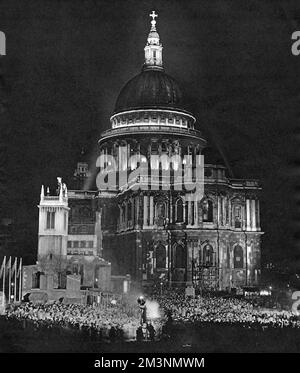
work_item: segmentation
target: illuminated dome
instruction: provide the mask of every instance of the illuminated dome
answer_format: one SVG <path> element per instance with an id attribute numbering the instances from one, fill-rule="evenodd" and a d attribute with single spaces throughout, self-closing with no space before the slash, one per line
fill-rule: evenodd
<path id="1" fill-rule="evenodd" d="M 162 70 L 146 68 L 138 75 L 129 81 L 123 88 L 118 96 L 115 108 L 115 113 L 135 109 L 153 108 L 170 109 L 176 109 L 180 110 L 184 109 L 183 104 L 183 98 L 181 90 L 176 81 Z"/>

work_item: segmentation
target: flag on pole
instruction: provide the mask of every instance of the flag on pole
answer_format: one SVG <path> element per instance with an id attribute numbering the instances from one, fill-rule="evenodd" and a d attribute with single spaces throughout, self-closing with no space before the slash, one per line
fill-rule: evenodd
<path id="1" fill-rule="evenodd" d="M 10 256 L 8 263 L 6 267 L 7 267 L 9 277 L 8 275 L 8 301 L 10 304 L 11 298 L 11 258 Z"/>
<path id="2" fill-rule="evenodd" d="M 14 298 L 13 298 L 15 303 L 17 300 L 17 257 L 15 257 L 14 268 L 14 295 L 13 293 Z"/>
<path id="3" fill-rule="evenodd" d="M 1 278 L 5 270 L 6 258 L 6 256 L 4 256 L 2 264 L 0 270 L 0 278 Z"/>
<path id="4" fill-rule="evenodd" d="M 10 257 L 6 265 L 6 271 L 11 271 L 11 257 Z"/>
<path id="5" fill-rule="evenodd" d="M 12 271 L 11 275 L 13 276 L 16 270 L 17 270 L 16 266 L 17 268 L 17 259 L 16 257 L 14 263 L 12 267 Z"/>
<path id="6" fill-rule="evenodd" d="M 5 305 L 5 279 L 6 275 L 5 277 L 6 261 L 6 256 L 4 256 L 4 258 L 1 268 L 1 274 L 3 271 L 3 275 L 2 279 L 3 277 L 2 288 L 2 307 L 6 306 Z"/>
<path id="7" fill-rule="evenodd" d="M 18 278 L 21 274 L 22 266 L 22 258 L 20 258 L 19 267 L 18 266 L 17 276 Z"/>
<path id="8" fill-rule="evenodd" d="M 18 270 L 18 274 L 17 274 L 19 277 L 19 295 L 18 299 L 20 303 L 22 299 L 22 258 L 20 258 L 20 261 Z"/>

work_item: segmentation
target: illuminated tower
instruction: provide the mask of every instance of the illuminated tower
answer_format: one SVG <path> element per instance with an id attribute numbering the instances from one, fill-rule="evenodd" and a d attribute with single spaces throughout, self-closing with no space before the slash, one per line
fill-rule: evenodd
<path id="1" fill-rule="evenodd" d="M 38 244 L 38 260 L 40 261 L 46 259 L 50 261 L 59 258 L 63 260 L 67 257 L 68 226 L 68 217 L 69 213 L 67 189 L 65 184 L 62 185 L 61 178 L 58 178 L 58 194 L 54 196 L 49 196 L 49 188 L 45 196 L 44 190 L 44 186 L 42 186 L 41 191 L 39 209 L 39 221 Z"/>

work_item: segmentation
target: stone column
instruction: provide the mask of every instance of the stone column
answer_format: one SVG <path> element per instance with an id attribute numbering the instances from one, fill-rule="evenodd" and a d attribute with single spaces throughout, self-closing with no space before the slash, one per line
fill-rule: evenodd
<path id="1" fill-rule="evenodd" d="M 232 206 L 230 198 L 228 198 L 228 207 L 227 205 L 228 211 L 228 224 L 230 228 L 232 225 Z"/>
<path id="2" fill-rule="evenodd" d="M 187 253 L 186 278 L 186 282 L 191 285 L 192 283 L 192 260 L 193 252 L 192 254 L 193 246 L 193 241 L 187 241 Z"/>
<path id="3" fill-rule="evenodd" d="M 154 207 L 153 196 L 150 196 L 150 218 L 149 225 L 152 226 L 153 226 L 154 222 L 154 218 L 153 220 L 154 216 L 153 214 L 154 210 Z"/>
<path id="4" fill-rule="evenodd" d="M 173 222 L 173 198 L 170 192 L 169 205 L 169 209 L 170 213 L 169 218 L 169 223 L 172 224 Z"/>
<path id="5" fill-rule="evenodd" d="M 253 200 L 251 200 L 252 219 L 251 218 L 252 222 L 252 230 L 255 231 L 256 229 L 256 202 L 253 198 Z"/>
<path id="6" fill-rule="evenodd" d="M 195 225 L 197 226 L 199 225 L 198 218 L 198 214 L 199 202 L 196 197 L 194 204 L 194 208 L 195 220 Z"/>
<path id="7" fill-rule="evenodd" d="M 221 204 L 222 212 L 222 220 L 221 225 L 224 226 L 226 225 L 226 217 L 225 202 L 225 197 L 222 197 L 222 206 Z"/>
<path id="8" fill-rule="evenodd" d="M 251 229 L 250 226 L 250 200 L 248 199 L 246 199 L 246 230 L 250 230 Z"/>
<path id="9" fill-rule="evenodd" d="M 119 204 L 118 208 L 119 206 L 119 230 L 121 230 L 122 224 L 122 208 Z"/>
<path id="10" fill-rule="evenodd" d="M 188 206 L 188 225 L 191 225 L 192 223 L 192 210 L 191 212 L 192 208 L 191 210 L 192 203 L 191 205 L 191 201 L 190 198 L 187 202 Z"/>
<path id="11" fill-rule="evenodd" d="M 220 199 L 222 198 L 219 196 L 218 195 L 216 201 L 217 199 L 217 226 L 219 226 L 221 222 L 220 223 L 221 212 L 220 210 L 221 206 Z"/>
<path id="12" fill-rule="evenodd" d="M 258 199 L 256 202 L 257 212 L 257 216 L 256 214 L 257 218 L 256 221 L 257 225 L 257 229 L 260 230 L 260 202 Z"/>
<path id="13" fill-rule="evenodd" d="M 126 201 L 125 204 L 125 225 L 127 229 L 128 227 L 128 201 Z"/>
<path id="14" fill-rule="evenodd" d="M 138 227 L 139 223 L 139 211 L 140 205 L 139 196 L 136 196 L 135 199 L 135 212 L 134 210 L 135 218 L 135 226 Z"/>
<path id="15" fill-rule="evenodd" d="M 147 226 L 148 224 L 147 225 L 148 209 L 148 197 L 149 196 L 145 195 L 143 197 L 143 226 Z"/>

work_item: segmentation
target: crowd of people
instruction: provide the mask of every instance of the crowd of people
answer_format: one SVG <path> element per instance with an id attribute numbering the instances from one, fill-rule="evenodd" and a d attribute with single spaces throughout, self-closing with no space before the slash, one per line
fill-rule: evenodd
<path id="1" fill-rule="evenodd" d="M 285 327 L 300 328 L 300 318 L 291 311 L 271 309 L 266 309 L 259 307 L 255 307 L 250 301 L 243 299 L 225 297 L 207 296 L 204 297 L 198 296 L 194 298 L 185 297 L 184 293 L 179 293 L 175 291 L 169 291 L 167 295 L 153 294 L 152 298 L 157 300 L 160 305 L 164 310 L 164 314 L 169 318 L 176 322 L 191 322 L 232 324 L 239 325 L 246 327 Z"/>
<path id="2" fill-rule="evenodd" d="M 71 330 L 77 329 L 92 336 L 96 334 L 99 338 L 109 340 L 113 342 L 119 340 L 125 340 L 135 339 L 137 329 L 140 325 L 139 318 L 139 313 L 136 307 L 130 307 L 130 305 L 121 303 L 113 304 L 108 304 L 103 307 L 96 305 L 64 304 L 60 302 L 56 302 L 47 304 L 34 304 L 30 302 L 26 302 L 16 306 L 11 306 L 7 311 L 6 317 L 11 320 L 26 321 L 27 325 L 40 326 L 50 329 L 54 328 L 58 326 Z"/>
<path id="3" fill-rule="evenodd" d="M 166 336 L 174 324 L 192 323 L 207 324 L 239 325 L 243 327 L 264 329 L 270 327 L 276 328 L 281 327 L 300 328 L 300 318 L 289 311 L 270 310 L 256 307 L 247 300 L 234 298 L 210 296 L 187 297 L 182 293 L 170 290 L 162 294 L 154 293 L 147 297 L 150 306 L 151 302 L 159 303 L 160 310 L 160 317 L 151 320 L 150 312 L 147 318 L 141 316 L 141 311 L 133 298 L 110 303 L 104 306 L 94 305 L 66 304 L 59 302 L 44 304 L 35 304 L 28 302 L 17 305 L 11 305 L 7 311 L 6 317 L 10 320 L 16 320 L 28 323 L 37 327 L 45 327 L 49 329 L 57 327 L 81 331 L 93 336 L 113 342 L 123 340 L 135 340 L 140 341 L 149 340 L 153 341 L 158 338 Z"/>

